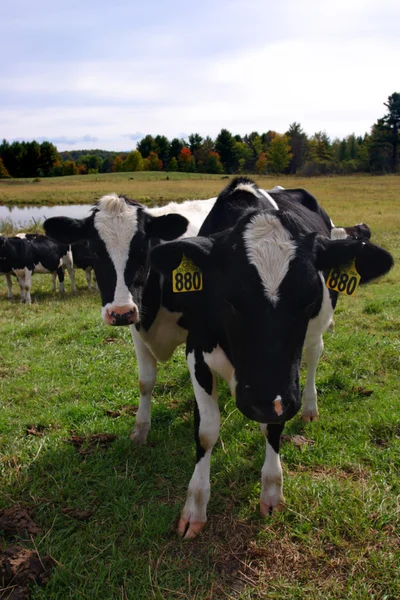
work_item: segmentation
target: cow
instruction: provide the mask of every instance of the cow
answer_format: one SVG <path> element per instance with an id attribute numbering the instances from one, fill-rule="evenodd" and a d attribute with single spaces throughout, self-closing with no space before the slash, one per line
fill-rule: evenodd
<path id="1" fill-rule="evenodd" d="M 76 291 L 73 269 L 72 254 L 68 245 L 58 243 L 44 235 L 21 233 L 11 237 L 0 236 L 0 271 L 6 275 L 8 290 L 8 297 L 12 298 L 11 275 L 16 275 L 21 291 L 21 301 L 31 305 L 31 282 L 33 273 L 51 273 L 52 277 L 53 290 L 56 290 L 56 276 L 59 280 L 59 290 L 61 294 L 65 291 L 64 280 L 64 269 L 68 270 L 71 280 L 72 290 Z"/>
<path id="2" fill-rule="evenodd" d="M 392 255 L 372 244 L 349 238 L 331 240 L 332 222 L 313 196 L 304 190 L 262 190 L 244 177 L 230 183 L 217 199 L 186 205 L 147 209 L 135 201 L 114 195 L 102 197 L 87 219 L 52 218 L 43 223 L 47 234 L 65 244 L 84 239 L 89 241 L 102 300 L 102 316 L 105 323 L 111 325 L 130 325 L 138 361 L 140 398 L 133 438 L 136 443 L 145 443 L 150 429 L 150 400 L 155 381 L 157 361 L 168 360 L 177 346 L 186 340 L 188 365 L 195 393 L 195 435 L 197 447 L 197 461 L 178 528 L 178 533 L 186 538 L 194 537 L 205 526 L 207 505 L 210 492 L 209 473 L 211 452 L 218 436 L 219 414 L 216 398 L 216 373 L 227 380 L 238 407 L 245 416 L 261 423 L 266 440 L 267 455 L 262 471 L 261 513 L 264 515 L 283 506 L 282 473 L 279 456 L 279 441 L 285 422 L 296 414 L 300 407 L 299 368 L 303 346 L 308 372 L 302 399 L 304 420 L 314 420 L 318 415 L 315 381 L 316 368 L 323 348 L 322 334 L 331 321 L 337 295 L 325 286 L 328 269 L 354 259 L 363 284 L 387 272 L 393 264 Z M 202 289 L 177 294 L 172 287 L 172 272 L 184 261 L 183 255 L 193 264 L 191 283 L 195 273 L 203 278 Z M 193 237 L 193 214 L 199 210 L 203 221 L 198 237 Z"/>
<path id="3" fill-rule="evenodd" d="M 88 240 L 81 240 L 71 244 L 71 248 L 73 260 L 73 264 L 74 268 L 84 269 L 88 288 L 90 292 L 92 288 L 92 282 L 93 260 L 89 247 Z M 93 289 L 96 290 L 97 288 L 97 284 L 95 275 L 93 275 Z"/>

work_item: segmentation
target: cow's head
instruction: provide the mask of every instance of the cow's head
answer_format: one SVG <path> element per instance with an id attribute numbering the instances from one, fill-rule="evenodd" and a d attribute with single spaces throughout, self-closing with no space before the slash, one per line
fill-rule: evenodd
<path id="1" fill-rule="evenodd" d="M 172 240 L 184 234 L 188 224 L 187 219 L 177 213 L 154 217 L 139 203 L 124 197 L 111 194 L 101 198 L 93 209 L 92 214 L 84 219 L 73 219 L 65 217 L 54 217 L 45 221 L 44 226 L 47 235 L 60 242 L 69 244 L 81 240 L 87 240 L 93 260 L 94 269 L 102 300 L 102 316 L 105 323 L 111 325 L 126 325 L 137 323 L 140 319 L 141 296 L 149 271 L 149 254 L 150 246 L 160 240 Z"/>
<path id="2" fill-rule="evenodd" d="M 221 338 L 227 341 L 236 376 L 236 404 L 243 414 L 259 422 L 284 422 L 293 416 L 300 408 L 300 391 L 299 380 L 301 353 L 309 320 L 319 312 L 323 298 L 329 300 L 321 271 L 345 263 L 354 258 L 363 283 L 388 272 L 393 262 L 391 255 L 384 250 L 371 244 L 349 239 L 335 241 L 312 234 L 301 233 L 301 229 L 291 215 L 282 211 L 266 211 L 247 215 L 230 231 L 209 238 L 197 237 L 164 244 L 151 251 L 152 267 L 168 276 L 180 263 L 183 255 L 192 260 L 203 272 L 203 292 L 179 294 L 182 310 L 193 314 L 193 305 L 198 313 L 196 318 L 218 331 Z"/>

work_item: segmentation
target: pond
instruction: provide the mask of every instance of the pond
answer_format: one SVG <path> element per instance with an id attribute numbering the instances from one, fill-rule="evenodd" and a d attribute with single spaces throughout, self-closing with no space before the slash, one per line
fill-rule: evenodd
<path id="1" fill-rule="evenodd" d="M 92 205 L 88 204 L 82 205 L 66 205 L 44 206 L 29 206 L 25 207 L 17 206 L 10 206 L 0 205 L 0 222 L 3 220 L 11 221 L 14 226 L 22 228 L 38 221 L 42 223 L 46 219 L 55 216 L 66 216 L 74 218 L 83 218 L 89 215 Z"/>

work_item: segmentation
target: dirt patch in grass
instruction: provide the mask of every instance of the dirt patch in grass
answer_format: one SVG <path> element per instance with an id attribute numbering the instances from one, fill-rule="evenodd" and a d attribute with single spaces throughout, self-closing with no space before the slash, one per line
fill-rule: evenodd
<path id="1" fill-rule="evenodd" d="M 96 449 L 105 449 L 111 445 L 111 443 L 118 437 L 114 434 L 104 433 L 98 433 L 96 434 L 92 434 L 88 436 L 80 436 L 74 435 L 70 437 L 67 441 L 72 444 L 79 453 L 84 456 Z"/>
<path id="2" fill-rule="evenodd" d="M 72 518 L 73 519 L 80 521 L 87 521 L 93 516 L 94 512 L 92 509 L 78 509 L 70 507 L 66 507 L 66 508 L 61 509 L 61 512 L 66 515 Z"/>
<path id="3" fill-rule="evenodd" d="M 119 408 L 121 409 L 113 410 L 109 409 L 105 411 L 106 415 L 112 418 L 117 418 L 121 416 L 130 415 L 136 414 L 138 407 L 134 405 L 126 405 Z"/>
<path id="4" fill-rule="evenodd" d="M 315 443 L 314 440 L 309 439 L 301 435 L 286 435 L 286 434 L 281 436 L 281 441 L 284 442 L 291 443 L 296 447 L 300 449 L 305 446 L 312 445 Z"/>
<path id="5" fill-rule="evenodd" d="M 21 506 L 15 506 L 0 510 L 0 528 L 6 535 L 15 536 L 20 536 L 25 537 L 31 535 L 37 535 L 40 531 L 40 527 L 35 522 L 32 517 L 32 510 Z"/>
<path id="6" fill-rule="evenodd" d="M 45 586 L 51 575 L 51 570 L 55 563 L 51 556 L 40 557 L 36 551 L 18 546 L 11 546 L 0 551 L 0 598 L 6 600 L 22 600 L 30 597 L 29 584 L 36 583 L 41 586 Z"/>

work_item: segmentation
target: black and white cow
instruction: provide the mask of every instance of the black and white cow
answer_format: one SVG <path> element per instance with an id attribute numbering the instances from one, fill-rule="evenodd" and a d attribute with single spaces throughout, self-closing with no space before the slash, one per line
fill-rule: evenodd
<path id="1" fill-rule="evenodd" d="M 150 400 L 155 381 L 157 360 L 168 360 L 176 347 L 187 339 L 187 360 L 196 396 L 195 419 L 197 450 L 197 462 L 178 529 L 187 538 L 193 537 L 204 527 L 210 490 L 209 477 L 211 452 L 219 433 L 219 414 L 216 396 L 216 373 L 227 380 L 240 410 L 248 417 L 261 423 L 267 439 L 267 456 L 262 472 L 261 512 L 265 514 L 282 505 L 282 472 L 279 459 L 279 440 L 285 422 L 296 414 L 300 407 L 299 368 L 303 345 L 308 371 L 303 397 L 303 417 L 309 420 L 317 417 L 315 372 L 322 349 L 322 333 L 330 323 L 334 303 L 324 283 L 321 271 L 355 258 L 363 283 L 388 271 L 392 263 L 390 255 L 375 246 L 352 240 L 330 240 L 331 221 L 312 196 L 303 190 L 278 190 L 267 193 L 248 180 L 241 178 L 233 181 L 217 199 L 194 204 L 179 206 L 182 215 L 168 214 L 170 207 L 149 210 L 122 197 L 111 196 L 101 199 L 90 217 L 79 221 L 60 217 L 47 220 L 44 225 L 49 236 L 67 243 L 86 238 L 95 257 L 94 266 L 102 298 L 104 322 L 113 325 L 130 324 L 138 360 L 140 401 L 133 438 L 137 443 L 145 443 L 150 426 Z M 203 290 L 195 292 L 173 293 L 170 274 L 180 263 L 184 255 L 203 273 Z M 207 209 L 201 212 L 201 236 L 160 243 L 193 232 L 193 220 L 189 221 L 189 232 L 183 215 L 194 214 L 202 205 Z M 152 269 L 149 261 L 150 246 L 152 250 Z"/>
<path id="2" fill-rule="evenodd" d="M 56 290 L 56 278 L 59 278 L 59 290 L 62 294 L 65 290 L 64 281 L 64 269 L 68 270 L 71 280 L 72 290 L 76 292 L 73 269 L 72 254 L 68 245 L 58 243 L 44 235 L 21 233 L 11 237 L 0 236 L 0 271 L 6 275 L 8 290 L 8 297 L 12 299 L 12 290 L 11 275 L 16 275 L 21 291 L 21 301 L 31 305 L 31 292 L 32 274 L 37 273 L 51 273 L 53 290 Z"/>
<path id="3" fill-rule="evenodd" d="M 71 244 L 71 248 L 73 260 L 73 264 L 74 268 L 81 269 L 85 271 L 86 280 L 87 282 L 88 290 L 91 291 L 92 287 L 92 282 L 93 260 L 90 250 L 88 240 L 81 240 Z M 95 274 L 93 277 L 93 289 L 96 290 L 97 288 L 97 284 Z"/>

